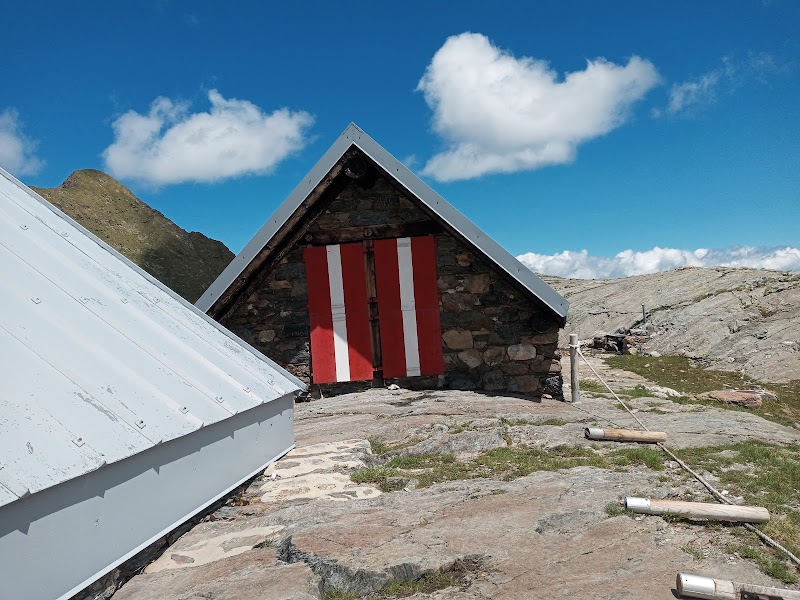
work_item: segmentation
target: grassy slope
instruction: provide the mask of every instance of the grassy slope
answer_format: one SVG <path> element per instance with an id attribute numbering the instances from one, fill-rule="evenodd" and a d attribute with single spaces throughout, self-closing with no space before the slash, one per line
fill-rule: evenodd
<path id="1" fill-rule="evenodd" d="M 234 256 L 226 246 L 197 232 L 187 232 L 140 200 L 124 186 L 109 176 L 97 170 L 81 170 L 75 172 L 56 189 L 32 188 L 38 193 L 121 253 L 189 301 L 194 303 Z"/>

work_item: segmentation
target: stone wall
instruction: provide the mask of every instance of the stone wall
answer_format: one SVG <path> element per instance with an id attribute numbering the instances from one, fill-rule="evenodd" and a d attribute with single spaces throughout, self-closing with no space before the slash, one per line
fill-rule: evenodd
<path id="1" fill-rule="evenodd" d="M 444 387 L 541 395 L 561 396 L 560 358 L 557 347 L 559 325 L 551 313 L 535 304 L 458 240 L 446 233 L 437 234 L 437 255 L 445 368 L 445 376 L 422 378 L 407 378 L 397 382 L 404 387 Z M 303 251 L 308 242 L 301 241 L 276 265 L 268 266 L 250 284 L 239 300 L 221 321 L 228 328 L 301 379 L 308 381 L 310 376 L 310 350 L 306 284 Z M 351 182 L 308 227 L 308 238 L 316 232 L 329 233 L 352 227 L 365 228 L 430 221 L 429 216 L 381 177 L 370 188 Z"/>

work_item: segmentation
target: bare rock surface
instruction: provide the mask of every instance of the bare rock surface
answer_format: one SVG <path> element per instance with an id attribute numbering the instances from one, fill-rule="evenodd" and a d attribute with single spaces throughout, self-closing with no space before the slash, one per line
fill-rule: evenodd
<path id="1" fill-rule="evenodd" d="M 577 333 L 581 339 L 590 339 L 597 332 L 613 332 L 618 329 L 642 326 L 642 304 L 648 312 L 647 324 L 651 326 L 651 337 L 644 349 L 665 354 L 681 354 L 700 360 L 704 366 L 722 370 L 741 371 L 762 381 L 782 382 L 800 378 L 800 273 L 753 269 L 716 267 L 712 268 L 686 268 L 646 275 L 608 280 L 582 280 L 547 277 L 543 278 L 571 302 L 567 324 L 560 341 L 561 346 L 568 344 L 568 333 Z"/>
<path id="2" fill-rule="evenodd" d="M 386 492 L 338 494 L 336 481 L 348 481 L 352 471 L 382 464 L 370 451 L 369 438 L 401 445 L 392 455 L 421 452 L 451 453 L 463 461 L 494 448 L 581 446 L 599 454 L 621 446 L 593 444 L 582 436 L 588 425 L 634 427 L 635 420 L 611 400 L 586 394 L 579 405 L 462 391 L 375 390 L 296 405 L 297 450 L 272 466 L 240 496 L 182 537 L 155 563 L 117 592 L 121 600 L 173 598 L 257 599 L 318 598 L 335 588 L 367 598 L 390 582 L 407 581 L 457 565 L 471 565 L 459 583 L 431 593 L 414 595 L 442 600 L 559 598 L 625 600 L 671 600 L 676 572 L 682 571 L 765 585 L 779 585 L 753 563 L 725 553 L 728 531 L 653 517 L 618 515 L 612 509 L 625 496 L 703 499 L 705 491 L 673 462 L 657 473 L 641 465 L 611 470 L 585 466 L 555 471 L 537 471 L 512 480 L 482 478 L 464 479 Z M 799 432 L 764 420 L 752 413 L 698 405 L 683 405 L 656 396 L 631 400 L 634 411 L 649 427 L 667 432 L 671 446 L 711 445 L 746 438 L 781 443 L 798 442 Z M 309 488 L 308 476 L 315 475 L 319 493 L 293 492 Z M 624 373 L 604 371 L 610 380 L 624 380 Z M 272 488 L 281 492 L 264 498 Z"/>

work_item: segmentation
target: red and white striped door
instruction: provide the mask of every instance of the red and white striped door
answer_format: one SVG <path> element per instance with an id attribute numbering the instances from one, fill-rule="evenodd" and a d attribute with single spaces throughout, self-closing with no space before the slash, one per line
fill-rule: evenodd
<path id="1" fill-rule="evenodd" d="M 325 383 L 364 380 L 372 380 L 373 373 L 369 309 L 366 287 L 364 248 L 361 243 L 310 247 L 306 248 L 304 255 L 306 270 L 311 336 L 312 374 L 315 383 Z"/>
<path id="2" fill-rule="evenodd" d="M 444 373 L 438 294 L 434 235 L 409 238 L 376 240 L 373 247 L 383 375 L 387 378 L 440 374 Z M 307 247 L 305 256 L 311 335 L 312 376 L 315 384 L 373 379 L 372 345 L 365 251 L 362 242 L 337 245 Z"/>
<path id="3" fill-rule="evenodd" d="M 414 237 L 374 241 L 374 247 L 377 293 L 380 321 L 380 329 L 383 375 L 388 378 L 411 376 L 437 375 L 444 373 L 436 265 L 436 242 L 434 236 Z"/>

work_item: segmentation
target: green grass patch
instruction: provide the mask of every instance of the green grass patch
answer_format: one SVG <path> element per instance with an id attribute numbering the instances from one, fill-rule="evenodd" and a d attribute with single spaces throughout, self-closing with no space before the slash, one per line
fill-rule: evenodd
<path id="1" fill-rule="evenodd" d="M 770 521 L 760 527 L 764 532 L 778 540 L 796 555 L 800 552 L 800 444 L 781 446 L 755 441 L 702 448 L 691 448 L 676 450 L 677 454 L 691 466 L 713 472 L 720 480 L 720 485 L 733 494 L 743 496 L 748 504 L 767 507 L 771 515 Z"/>
<path id="2" fill-rule="evenodd" d="M 672 388 L 685 395 L 680 398 L 671 398 L 674 402 L 704 404 L 726 409 L 753 412 L 769 420 L 790 426 L 800 422 L 800 380 L 779 384 L 766 384 L 740 373 L 705 369 L 693 364 L 687 357 L 673 356 L 654 357 L 634 355 L 614 355 L 603 358 L 610 366 L 639 374 L 659 385 Z M 733 389 L 763 388 L 777 395 L 778 399 L 764 398 L 762 408 L 757 410 L 743 408 L 714 401 L 697 399 L 692 396 L 700 393 L 728 388 Z M 584 390 L 584 381 L 580 386 Z"/>
<path id="3" fill-rule="evenodd" d="M 654 470 L 664 470 L 664 461 L 660 452 L 650 447 L 633 447 L 616 449 L 604 454 L 584 446 L 561 446 L 548 450 L 532 447 L 512 447 L 496 448 L 464 461 L 456 460 L 452 454 L 410 454 L 393 457 L 385 465 L 361 469 L 351 474 L 351 480 L 357 483 L 371 483 L 386 492 L 404 488 L 396 480 L 416 479 L 418 488 L 424 488 L 436 483 L 483 478 L 489 478 L 507 481 L 538 471 L 554 471 L 581 466 L 589 466 L 612 469 L 622 469 L 634 466 L 644 466 Z"/>
<path id="4" fill-rule="evenodd" d="M 465 422 L 449 426 L 449 433 L 454 434 L 462 433 L 462 432 L 470 430 L 473 422 L 474 421 L 470 420 Z"/>
<path id="5" fill-rule="evenodd" d="M 747 544 L 727 544 L 726 551 L 743 559 L 751 560 L 757 564 L 764 573 L 784 583 L 795 583 L 799 580 L 792 567 L 783 561 L 772 556 L 769 550 L 760 545 L 756 546 Z"/>
<path id="6" fill-rule="evenodd" d="M 543 426 L 547 425 L 554 426 L 561 426 L 567 424 L 568 421 L 554 417 L 552 418 L 543 419 L 535 420 L 537 419 L 518 418 L 512 419 L 500 418 L 500 424 L 510 427 L 530 425 L 531 426 Z"/>
<path id="7" fill-rule="evenodd" d="M 692 467 L 712 472 L 721 479 L 718 488 L 727 489 L 731 495 L 742 495 L 748 505 L 765 506 L 770 512 L 771 520 L 758 528 L 777 540 L 796 556 L 800 551 L 800 466 L 800 444 L 781 446 L 754 441 L 701 448 L 678 449 L 676 453 Z M 741 547 L 736 552 L 741 556 L 755 560 L 765 573 L 786 582 L 794 581 L 787 576 L 794 576 L 779 554 L 765 547 L 750 550 L 761 554 L 746 557 L 749 551 Z M 756 545 L 759 539 L 753 538 Z"/>
<path id="8" fill-rule="evenodd" d="M 705 558 L 705 554 L 700 550 L 695 548 L 689 544 L 685 544 L 681 549 L 687 554 L 691 556 L 696 560 L 701 560 Z"/>
<path id="9" fill-rule="evenodd" d="M 610 394 L 608 388 L 603 384 L 597 381 L 591 380 L 580 380 L 580 390 L 586 392 L 594 394 Z"/>

